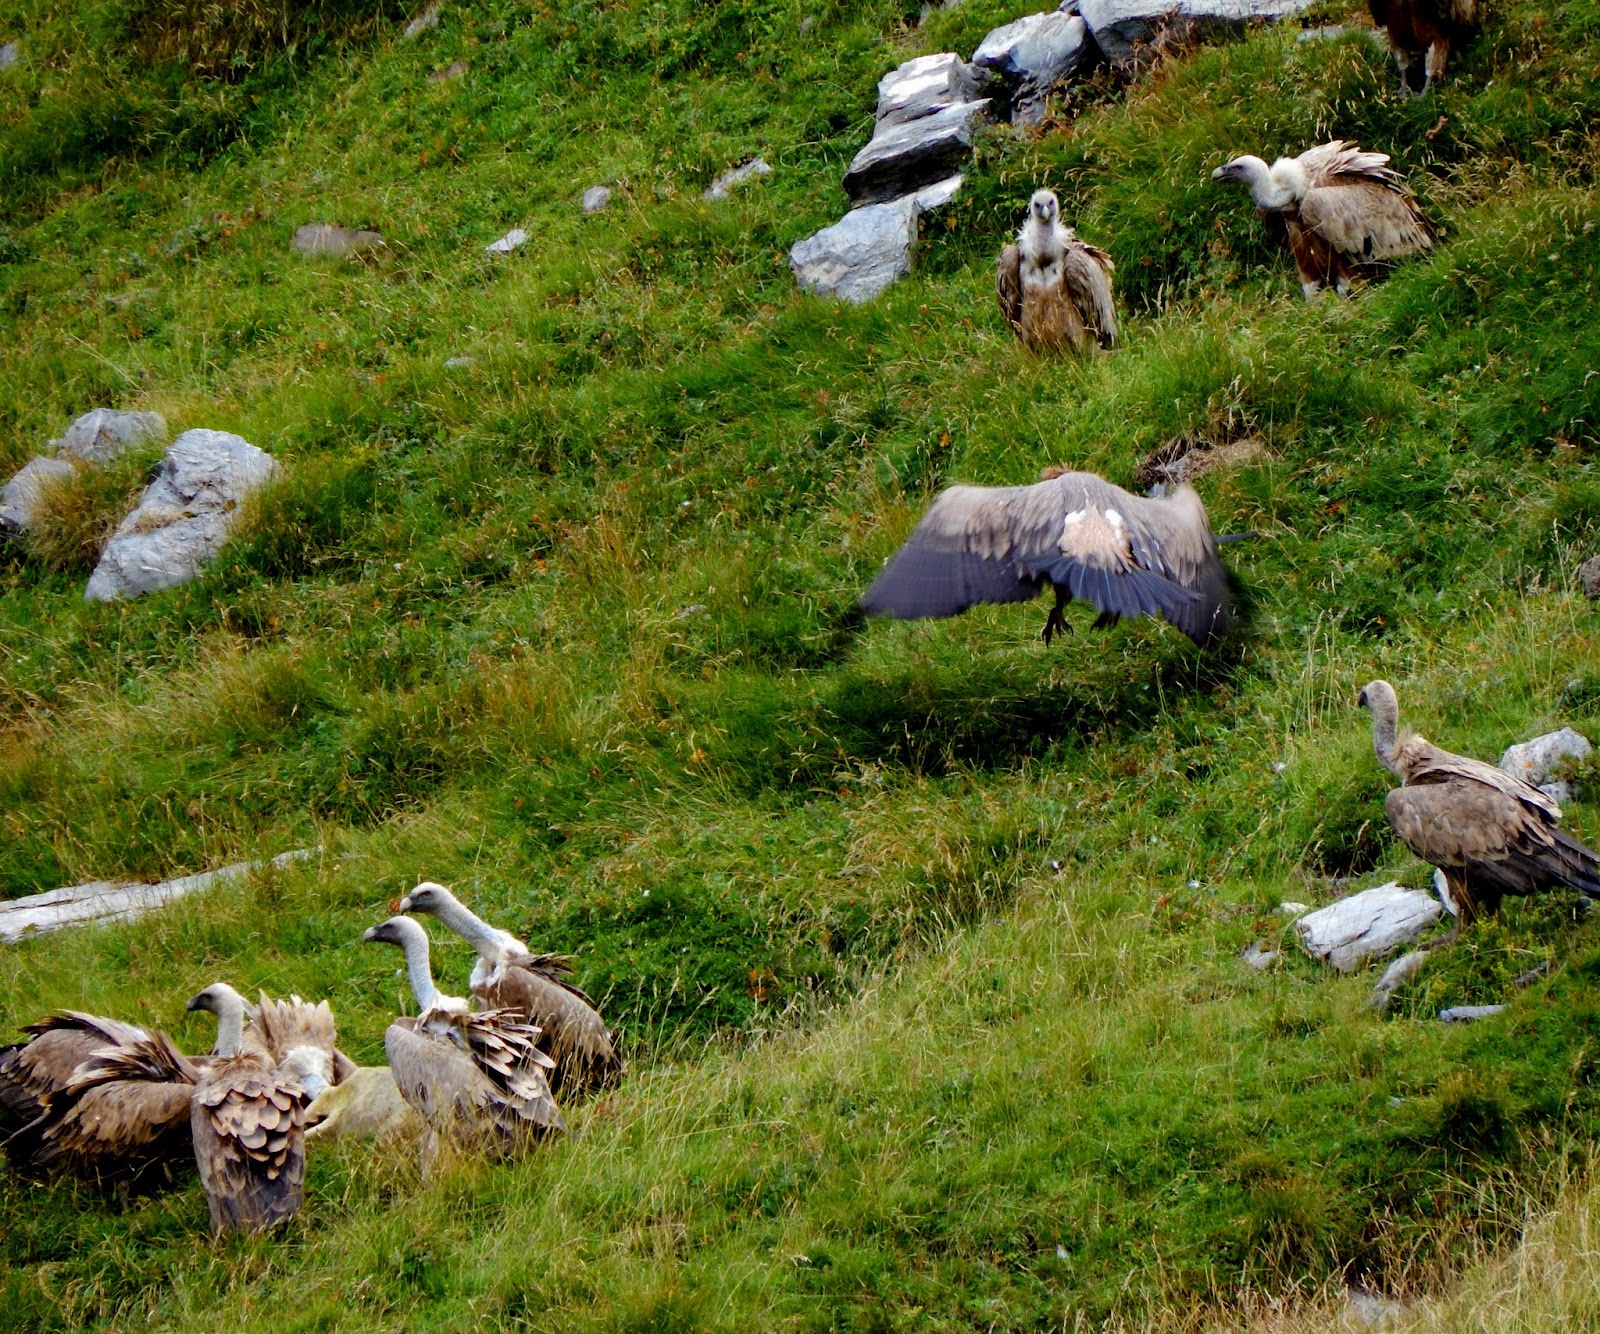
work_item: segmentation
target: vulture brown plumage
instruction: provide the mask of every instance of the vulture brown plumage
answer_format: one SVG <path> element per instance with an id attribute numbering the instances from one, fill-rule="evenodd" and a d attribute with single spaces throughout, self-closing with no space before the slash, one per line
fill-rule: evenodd
<path id="1" fill-rule="evenodd" d="M 39 1117 L 49 1096 L 64 1089 L 77 1067 L 99 1049 L 127 1044 L 149 1036 L 138 1026 L 75 1011 L 63 1011 L 22 1027 L 20 1031 L 28 1035 L 24 1042 L 0 1048 L 0 1139 L 6 1142 L 8 1155 L 19 1161 L 31 1152 L 32 1136 L 24 1136 L 27 1145 L 12 1138 Z"/>
<path id="2" fill-rule="evenodd" d="M 1046 642 L 1067 626 L 1062 610 L 1072 598 L 1088 602 L 1100 612 L 1096 625 L 1159 614 L 1203 647 L 1228 631 L 1232 618 L 1230 582 L 1199 496 L 1186 484 L 1161 497 L 1142 498 L 1090 473 L 1066 471 L 1033 485 L 1010 487 L 953 486 L 941 493 L 859 602 L 866 614 L 908 619 L 953 616 L 978 603 L 1031 600 L 1048 582 L 1057 598 L 1042 632 Z"/>
<path id="3" fill-rule="evenodd" d="M 569 1094 L 591 1092 L 616 1082 L 624 1069 L 612 1036 L 590 998 L 572 982 L 571 959 L 559 954 L 533 954 L 521 940 L 478 919 L 443 884 L 422 882 L 398 903 L 401 912 L 428 912 L 474 947 L 479 954 L 469 980 L 471 992 L 482 1008 L 516 1011 L 541 1030 L 539 1047 L 556 1062 L 548 1080 L 553 1094 Z"/>
<path id="4" fill-rule="evenodd" d="M 550 1092 L 546 1076 L 554 1061 L 538 1048 L 539 1030 L 511 1010 L 470 1011 L 465 999 L 441 994 L 433 983 L 428 960 L 428 938 L 425 929 L 410 917 L 396 916 L 364 932 L 364 940 L 394 944 L 403 949 L 410 984 L 420 1012 L 415 1018 L 397 1018 L 385 1032 L 385 1046 L 393 1078 L 401 1093 L 428 1126 L 423 1156 L 430 1158 L 441 1136 L 472 1151 L 497 1155 L 524 1147 L 538 1137 L 566 1130 L 565 1121 Z"/>
<path id="5" fill-rule="evenodd" d="M 56 1085 L 42 1092 L 39 1115 L 7 1142 L 8 1155 L 21 1169 L 42 1172 L 65 1171 L 91 1179 L 144 1186 L 154 1177 L 163 1183 L 186 1171 L 193 1160 L 190 1150 L 189 1105 L 199 1073 L 197 1067 L 176 1048 L 164 1033 L 95 1019 L 89 1031 L 114 1040 L 97 1043 Z M 37 1042 L 52 1034 L 68 1034 L 92 1017 L 68 1013 L 41 1022 Z M 68 1044 L 63 1041 L 61 1060 L 71 1059 Z"/>
<path id="6" fill-rule="evenodd" d="M 1246 184 L 1271 237 L 1286 240 L 1297 263 L 1303 293 L 1309 300 L 1331 283 L 1340 294 L 1348 292 L 1354 282 L 1375 276 L 1378 265 L 1430 249 L 1433 240 L 1399 174 L 1388 167 L 1389 155 L 1361 150 L 1357 145 L 1334 139 L 1292 158 L 1279 158 L 1270 168 L 1263 159 L 1250 155 L 1241 156 L 1214 170 L 1212 179 Z"/>
<path id="7" fill-rule="evenodd" d="M 216 1058 L 193 1090 L 190 1118 L 194 1157 L 209 1200 L 212 1233 L 260 1232 L 286 1221 L 300 1209 L 304 1193 L 304 1108 L 309 1099 L 300 1084 L 279 1069 L 271 1054 L 243 1043 L 244 1000 L 230 985 L 217 983 L 188 1000 L 188 1009 L 214 1012 L 218 1020 Z"/>
<path id="8" fill-rule="evenodd" d="M 1106 252 L 1077 238 L 1060 220 L 1058 197 L 1050 190 L 1038 190 L 1030 200 L 1028 217 L 1014 243 L 1003 248 L 996 267 L 996 293 L 1001 312 L 1019 339 L 1030 351 L 1086 353 L 1098 346 L 1111 347 L 1116 335 L 1116 318 L 1112 290 L 1113 263 Z"/>
<path id="9" fill-rule="evenodd" d="M 1424 94 L 1436 79 L 1442 78 L 1452 45 L 1464 44 L 1476 32 L 1478 24 L 1478 0 L 1368 0 L 1373 21 L 1386 31 L 1400 73 L 1402 91 L 1417 95 Z"/>
<path id="10" fill-rule="evenodd" d="M 1399 731 L 1397 696 L 1388 681 L 1374 680 L 1362 690 L 1358 702 L 1372 713 L 1374 748 L 1379 759 L 1404 785 L 1389 792 L 1385 805 L 1390 825 L 1411 851 L 1443 873 L 1460 925 L 1467 926 L 1481 913 L 1496 913 L 1504 895 L 1523 896 L 1565 885 L 1587 896 L 1600 896 L 1600 860 L 1595 852 L 1560 829 L 1561 808 L 1541 790 L 1487 763 L 1448 752 L 1409 731 Z"/>
<path id="11" fill-rule="evenodd" d="M 342 1082 L 358 1067 L 336 1046 L 336 1025 L 327 1001 L 312 1004 L 291 993 L 287 1000 L 273 999 L 262 992 L 245 1030 L 245 1046 L 258 1043 L 281 1070 L 300 1084 L 310 1098 L 315 1098 L 326 1089 Z"/>

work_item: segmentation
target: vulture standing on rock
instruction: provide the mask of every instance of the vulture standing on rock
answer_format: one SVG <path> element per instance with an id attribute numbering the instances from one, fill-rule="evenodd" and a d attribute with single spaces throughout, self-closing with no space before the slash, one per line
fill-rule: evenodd
<path id="1" fill-rule="evenodd" d="M 1116 335 L 1116 319 L 1112 293 L 1113 262 L 1105 251 L 1079 240 L 1059 219 L 1059 200 L 1051 190 L 1038 190 L 1031 197 L 1027 221 L 1019 232 L 1016 244 L 1004 247 L 997 264 L 996 289 L 1000 309 L 1015 333 L 1030 351 L 1087 353 L 1097 346 L 1111 347 Z"/>
<path id="2" fill-rule="evenodd" d="M 164 1182 L 191 1164 L 190 1102 L 200 1071 L 163 1033 L 68 1011 L 30 1026 L 34 1040 L 0 1060 L 0 1089 L 9 1075 L 28 1080 L 39 1105 L 36 1116 L 6 1140 L 7 1155 L 18 1170 L 41 1172 L 65 1171 L 89 1178 L 144 1186 L 153 1172 Z"/>
<path id="3" fill-rule="evenodd" d="M 1452 44 L 1463 44 L 1476 32 L 1478 21 L 1477 0 L 1369 0 L 1370 15 L 1378 26 L 1386 29 L 1401 77 L 1402 91 L 1416 95 L 1424 94 L 1436 79 L 1442 78 Z M 1420 74 L 1417 63 L 1421 57 Z"/>
<path id="4" fill-rule="evenodd" d="M 477 1150 L 497 1153 L 520 1147 L 538 1135 L 567 1129 L 550 1091 L 545 1074 L 555 1064 L 537 1045 L 540 1030 L 509 1010 L 471 1012 L 463 998 L 444 995 L 435 988 L 429 966 L 427 933 L 418 922 L 398 915 L 364 932 L 363 940 L 395 944 L 404 951 L 410 984 L 421 1013 L 415 1018 L 397 1018 L 387 1029 L 384 1040 L 390 1069 L 401 1094 L 429 1126 L 423 1154 L 429 1158 L 441 1134 Z"/>
<path id="5" fill-rule="evenodd" d="M 952 616 L 982 602 L 1004 603 L 1031 599 L 1049 582 L 1057 598 L 1042 632 L 1046 643 L 1067 626 L 1063 608 L 1073 598 L 1091 603 L 1100 612 L 1096 626 L 1146 615 L 1162 616 L 1203 647 L 1227 632 L 1232 620 L 1229 580 L 1198 494 L 1186 484 L 1159 498 L 1140 498 L 1089 472 L 1063 472 L 1033 485 L 1001 488 L 955 486 L 944 490 L 859 602 L 865 614 L 907 619 Z"/>
<path id="6" fill-rule="evenodd" d="M 1400 176 L 1386 165 L 1390 155 L 1364 151 L 1354 144 L 1335 139 L 1292 158 L 1280 158 L 1270 167 L 1259 157 L 1244 155 L 1214 170 L 1212 180 L 1245 183 L 1273 240 L 1286 239 L 1297 263 L 1304 295 L 1312 299 L 1329 282 L 1343 295 L 1356 280 L 1372 277 L 1378 264 L 1430 249 L 1433 241 Z"/>
<path id="7" fill-rule="evenodd" d="M 1417 735 L 1398 729 L 1398 702 L 1390 683 L 1376 679 L 1362 690 L 1358 703 L 1372 713 L 1374 747 L 1380 761 L 1404 784 L 1390 791 L 1385 804 L 1390 824 L 1413 853 L 1442 871 L 1461 926 L 1469 925 L 1481 912 L 1496 913 L 1503 895 L 1523 896 L 1564 885 L 1586 896 L 1600 896 L 1600 857 L 1560 829 L 1561 808 L 1539 789 L 1489 764 L 1443 750 Z"/>
<path id="8" fill-rule="evenodd" d="M 195 1158 L 209 1200 L 212 1232 L 261 1232 L 291 1218 L 303 1203 L 305 1159 L 303 1117 L 308 1095 L 292 1077 L 278 1070 L 274 1057 L 243 1042 L 244 999 L 232 987 L 219 982 L 189 999 L 187 1009 L 213 1012 L 218 1018 L 216 1058 L 193 1092 L 190 1120 Z"/>
<path id="9" fill-rule="evenodd" d="M 525 944 L 505 931 L 489 926 L 464 906 L 444 885 L 424 881 L 399 902 L 400 912 L 429 912 L 476 949 L 479 956 L 468 982 L 482 1008 L 516 1010 L 542 1031 L 538 1046 L 556 1062 L 549 1079 L 552 1092 L 570 1094 L 591 1091 L 616 1082 L 624 1067 L 604 1022 L 587 995 L 570 981 L 573 967 L 566 955 L 533 954 Z"/>

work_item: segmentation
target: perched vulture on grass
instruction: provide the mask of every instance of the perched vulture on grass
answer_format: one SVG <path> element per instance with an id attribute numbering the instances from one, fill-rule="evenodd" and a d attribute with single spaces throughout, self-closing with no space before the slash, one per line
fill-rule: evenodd
<path id="1" fill-rule="evenodd" d="M 1379 264 L 1430 249 L 1433 241 L 1401 177 L 1386 165 L 1390 155 L 1365 151 L 1347 141 L 1333 140 L 1291 158 L 1280 158 L 1270 167 L 1259 157 L 1244 155 L 1214 170 L 1212 179 L 1246 184 L 1272 239 L 1286 239 L 1299 269 L 1303 294 L 1310 300 L 1330 283 L 1343 295 L 1355 281 L 1373 277 Z"/>
<path id="2" fill-rule="evenodd" d="M 1107 253 L 1080 240 L 1059 219 L 1059 200 L 1051 190 L 1038 190 L 1031 197 L 1027 221 L 1019 231 L 1016 244 L 1005 246 L 997 262 L 996 289 L 1000 309 L 1015 333 L 1030 351 L 1087 353 L 1097 346 L 1110 347 L 1116 337 L 1116 317 L 1112 294 L 1113 263 Z"/>
<path id="3" fill-rule="evenodd" d="M 866 614 L 908 619 L 952 616 L 982 602 L 1003 603 L 1033 599 L 1048 582 L 1056 596 L 1042 633 L 1046 643 L 1067 626 L 1063 608 L 1074 597 L 1098 609 L 1097 627 L 1145 615 L 1161 615 L 1202 647 L 1226 633 L 1232 618 L 1230 584 L 1200 498 L 1185 485 L 1160 498 L 1140 498 L 1089 472 L 1064 472 L 1033 485 L 1001 488 L 955 486 L 944 490 L 859 602 Z"/>
<path id="4" fill-rule="evenodd" d="M 1380 761 L 1404 783 L 1389 793 L 1385 804 L 1390 825 L 1413 853 L 1442 871 L 1461 926 L 1469 925 L 1481 912 L 1496 913 L 1504 895 L 1523 896 L 1564 885 L 1586 896 L 1600 896 L 1600 856 L 1558 828 L 1562 810 L 1538 788 L 1489 764 L 1442 750 L 1415 733 L 1398 731 L 1398 702 L 1392 685 L 1377 679 L 1363 688 L 1358 702 L 1372 713 L 1374 747 Z"/>
<path id="5" fill-rule="evenodd" d="M 187 1009 L 213 1012 L 218 1017 L 216 1059 L 193 1091 L 190 1120 L 194 1154 L 209 1201 L 212 1233 L 264 1231 L 291 1218 L 303 1203 L 305 1158 L 303 1118 L 308 1094 L 292 1077 L 279 1071 L 271 1054 L 243 1046 L 244 999 L 232 987 L 219 982 L 189 999 Z"/>
<path id="6" fill-rule="evenodd" d="M 399 911 L 430 913 L 476 949 L 479 956 L 469 979 L 470 989 L 482 1008 L 516 1011 L 542 1031 L 538 1046 L 556 1062 L 549 1078 L 552 1093 L 579 1094 L 615 1083 L 624 1068 L 609 1032 L 589 997 L 571 981 L 572 968 L 570 958 L 555 954 L 533 954 L 524 943 L 502 930 L 492 928 L 465 907 L 447 888 L 434 882 L 423 882 L 400 901 Z"/>
<path id="7" fill-rule="evenodd" d="M 390 1069 L 401 1094 L 428 1125 L 423 1158 L 430 1161 L 441 1136 L 474 1151 L 498 1155 L 524 1146 L 534 1138 L 567 1128 L 551 1093 L 545 1076 L 555 1063 L 538 1047 L 539 1030 L 510 1010 L 470 1012 L 465 999 L 441 994 L 433 983 L 428 960 L 428 938 L 425 929 L 410 917 L 396 916 L 364 932 L 364 940 L 395 944 L 404 951 L 410 984 L 421 1013 L 415 1018 L 397 1018 L 387 1029 L 384 1040 Z"/>
<path id="8" fill-rule="evenodd" d="M 53 1033 L 67 1033 L 88 1020 L 100 1034 L 116 1038 L 88 1051 L 63 1081 L 43 1093 L 39 1115 L 7 1142 L 8 1154 L 19 1168 L 42 1172 L 66 1171 L 92 1180 L 144 1187 L 154 1179 L 164 1185 L 191 1165 L 190 1103 L 200 1071 L 163 1033 L 70 1013 L 32 1025 L 38 1043 Z"/>
<path id="9" fill-rule="evenodd" d="M 1435 79 L 1442 78 L 1452 44 L 1463 44 L 1476 32 L 1478 23 L 1477 0 L 1369 0 L 1369 8 L 1375 23 L 1386 30 L 1400 72 L 1402 91 L 1419 96 L 1427 91 Z"/>

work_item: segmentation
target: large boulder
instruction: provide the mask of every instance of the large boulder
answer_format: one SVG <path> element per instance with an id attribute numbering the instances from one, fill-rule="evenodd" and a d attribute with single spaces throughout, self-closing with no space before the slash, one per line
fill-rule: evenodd
<path id="1" fill-rule="evenodd" d="M 85 600 L 92 602 L 132 597 L 182 584 L 196 577 L 204 563 L 219 553 L 231 532 L 240 502 L 279 473 L 279 466 L 271 457 L 234 433 L 198 429 L 185 432 L 168 450 L 151 485 L 108 542 L 85 590 Z"/>
<path id="2" fill-rule="evenodd" d="M 1010 92 L 1013 124 L 1035 124 L 1043 117 L 1046 98 L 1051 89 L 1078 76 L 1096 61 L 1099 52 L 1088 34 L 1087 23 L 1076 14 L 1052 11 L 1024 17 L 989 33 L 974 53 L 972 65 L 991 71 L 1005 82 Z"/>
<path id="3" fill-rule="evenodd" d="M 1591 754 L 1593 747 L 1587 738 L 1569 726 L 1509 747 L 1499 761 L 1499 769 L 1544 790 L 1558 802 L 1571 799 L 1570 786 L 1556 777 L 1572 762 L 1582 761 Z"/>
<path id="4" fill-rule="evenodd" d="M 1315 0 L 1080 0 L 1080 12 L 1101 52 L 1113 62 L 1132 58 L 1139 44 L 1148 41 L 1164 30 L 1176 28 L 1202 35 L 1221 29 L 1235 28 L 1257 21 L 1276 21 L 1299 14 L 1310 8 Z"/>
<path id="5" fill-rule="evenodd" d="M 955 175 L 971 154 L 975 123 L 989 111 L 989 99 L 950 105 L 912 120 L 880 126 L 870 141 L 856 154 L 844 178 L 844 187 L 854 207 L 896 200 Z"/>
<path id="6" fill-rule="evenodd" d="M 24 533 L 35 525 L 44 495 L 50 485 L 71 479 L 75 471 L 70 463 L 59 459 L 35 456 L 16 473 L 0 491 L 0 531 L 11 533 Z"/>
<path id="7" fill-rule="evenodd" d="M 959 174 L 895 200 L 852 209 L 839 222 L 793 245 L 790 254 L 791 269 L 800 287 L 810 292 L 859 304 L 871 299 L 910 271 L 910 255 L 918 234 L 920 215 L 951 200 L 964 180 Z"/>
<path id="8" fill-rule="evenodd" d="M 986 79 L 954 53 L 947 52 L 915 58 L 901 65 L 879 80 L 874 134 L 977 100 Z"/>
<path id="9" fill-rule="evenodd" d="M 120 411 L 102 408 L 90 411 L 76 419 L 59 439 L 51 442 L 58 458 L 92 464 L 105 464 L 139 443 L 163 439 L 167 433 L 167 424 L 159 413 Z"/>
<path id="10" fill-rule="evenodd" d="M 1412 940 L 1441 917 L 1444 908 L 1438 898 L 1424 892 L 1405 889 L 1392 882 L 1346 898 L 1300 918 L 1294 926 L 1306 951 L 1341 972 L 1351 972 L 1368 959 L 1379 957 Z"/>

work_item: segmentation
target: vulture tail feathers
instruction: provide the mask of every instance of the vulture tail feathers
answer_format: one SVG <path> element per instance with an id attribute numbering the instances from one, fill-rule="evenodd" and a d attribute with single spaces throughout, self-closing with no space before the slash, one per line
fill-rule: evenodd
<path id="1" fill-rule="evenodd" d="M 1600 855 L 1557 827 L 1553 832 L 1566 883 L 1587 896 L 1600 896 Z"/>

